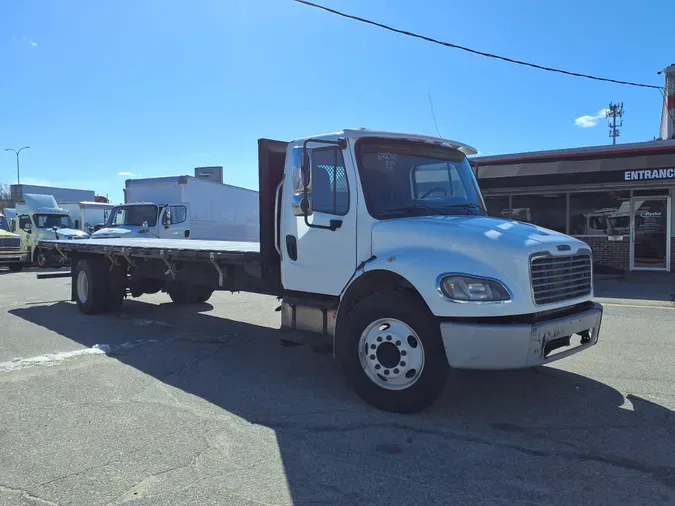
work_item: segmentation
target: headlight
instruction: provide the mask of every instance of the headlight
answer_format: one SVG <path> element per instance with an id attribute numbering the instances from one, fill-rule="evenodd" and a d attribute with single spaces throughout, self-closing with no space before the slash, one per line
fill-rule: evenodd
<path id="1" fill-rule="evenodd" d="M 476 301 L 494 302 L 499 301 L 508 301 L 511 297 L 506 287 L 499 282 L 495 280 L 462 275 L 445 275 L 440 279 L 438 288 L 444 296 L 452 300 L 469 302 Z"/>

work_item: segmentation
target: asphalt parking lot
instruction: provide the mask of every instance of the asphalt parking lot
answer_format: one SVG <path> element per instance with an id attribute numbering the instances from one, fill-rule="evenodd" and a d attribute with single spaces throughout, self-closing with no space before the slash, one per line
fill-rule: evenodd
<path id="1" fill-rule="evenodd" d="M 207 305 L 175 307 L 163 293 L 125 302 L 122 314 L 91 317 L 80 314 L 69 300 L 69 279 L 36 280 L 35 272 L 9 273 L 0 271 L 0 504 L 62 504 L 89 505 L 131 502 L 142 504 L 474 504 L 644 504 L 675 503 L 675 306 L 670 302 L 639 303 L 608 299 L 600 343 L 591 350 L 543 368 L 512 372 L 455 372 L 434 408 L 417 415 L 395 415 L 371 409 L 346 387 L 338 367 L 329 354 L 279 345 L 277 300 L 257 295 L 216 293 Z"/>

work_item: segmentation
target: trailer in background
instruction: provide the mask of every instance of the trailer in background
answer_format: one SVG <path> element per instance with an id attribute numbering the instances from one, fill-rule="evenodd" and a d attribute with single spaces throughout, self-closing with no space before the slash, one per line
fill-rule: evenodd
<path id="1" fill-rule="evenodd" d="M 259 196 L 258 191 L 225 184 L 203 178 L 184 175 L 141 179 L 128 179 L 125 184 L 125 204 L 113 207 L 105 227 L 93 234 L 91 238 L 150 238 L 220 240 L 254 242 L 259 241 Z"/>

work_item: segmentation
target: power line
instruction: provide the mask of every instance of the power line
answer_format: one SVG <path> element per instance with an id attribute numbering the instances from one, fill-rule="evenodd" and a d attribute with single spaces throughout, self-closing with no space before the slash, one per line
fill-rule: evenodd
<path id="1" fill-rule="evenodd" d="M 439 137 L 442 137 L 438 128 L 436 117 L 434 110 L 431 94 L 429 93 L 428 95 L 431 112 L 433 119 L 434 125 L 437 133 Z"/>
<path id="2" fill-rule="evenodd" d="M 459 45 L 443 41 L 412 32 L 392 27 L 384 24 L 346 13 L 305 0 L 293 0 L 299 3 L 312 7 L 320 9 L 339 16 L 382 28 L 386 30 L 423 40 L 446 47 L 457 49 L 474 54 L 536 69 L 599 81 L 630 86 L 655 89 L 662 89 L 661 86 L 632 82 L 601 77 L 569 71 L 552 67 L 548 67 L 477 50 Z"/>

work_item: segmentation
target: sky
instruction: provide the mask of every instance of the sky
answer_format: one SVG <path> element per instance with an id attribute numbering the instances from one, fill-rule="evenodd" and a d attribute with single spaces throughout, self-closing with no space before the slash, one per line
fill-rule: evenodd
<path id="1" fill-rule="evenodd" d="M 475 146 L 482 155 L 607 144 L 611 141 L 602 111 L 611 102 L 624 102 L 625 115 L 619 143 L 646 141 L 658 136 L 662 98 L 658 91 L 591 81 L 527 68 L 439 46 L 368 26 L 287 0 L 119 0 L 115 2 L 93 2 L 86 0 L 26 0 L 0 3 L 0 149 L 31 146 L 21 153 L 21 182 L 91 189 L 120 203 L 126 178 L 192 174 L 195 166 L 223 165 L 225 183 L 257 189 L 257 138 L 285 140 L 358 127 L 436 135 L 429 95 L 441 135 Z M 672 0 L 651 0 L 643 4 L 625 0 L 514 0 L 510 2 L 494 0 L 315 0 L 323 5 L 457 44 L 534 63 L 623 80 L 663 85 L 663 76 L 656 73 L 675 61 L 667 19 L 675 12 Z M 0 151 L 0 178 L 3 184 L 16 183 L 16 159 L 13 153 Z"/>

